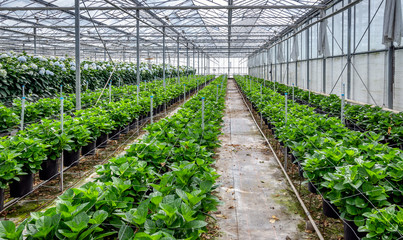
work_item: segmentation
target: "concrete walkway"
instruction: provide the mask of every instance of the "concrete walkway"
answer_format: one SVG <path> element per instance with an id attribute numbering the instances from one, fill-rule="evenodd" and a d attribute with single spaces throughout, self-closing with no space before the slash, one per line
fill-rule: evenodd
<path id="1" fill-rule="evenodd" d="M 236 88 L 235 83 L 230 80 L 228 84 L 227 105 L 224 120 L 223 135 L 221 136 L 222 146 L 218 151 L 216 166 L 218 172 L 222 176 L 217 180 L 220 185 L 217 196 L 224 202 L 215 214 L 221 234 L 220 239 L 255 240 L 286 240 L 309 239 L 305 231 L 305 219 L 299 206 L 298 201 L 291 191 L 276 161 L 270 152 L 254 123 Z"/>

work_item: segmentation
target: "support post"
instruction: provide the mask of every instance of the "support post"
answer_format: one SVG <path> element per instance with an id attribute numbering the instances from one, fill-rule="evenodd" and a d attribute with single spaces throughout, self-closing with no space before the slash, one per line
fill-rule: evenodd
<path id="1" fill-rule="evenodd" d="M 263 98 L 262 84 L 260 84 L 260 104 L 262 107 L 263 101 L 262 96 Z M 260 111 L 260 125 L 262 128 L 263 121 L 262 112 L 262 108 Z"/>
<path id="2" fill-rule="evenodd" d="M 351 50 L 352 30 L 352 9 L 350 8 L 348 8 L 348 12 L 347 31 L 347 98 L 350 99 L 351 99 L 351 61 L 352 56 L 351 55 Z M 349 0 L 348 2 L 350 5 L 351 1 L 351 0 Z"/>
<path id="3" fill-rule="evenodd" d="M 188 42 L 186 45 L 186 60 L 187 58 L 186 67 L 186 75 L 188 79 L 189 73 L 189 53 Z"/>
<path id="4" fill-rule="evenodd" d="M 202 97 L 202 129 L 204 132 L 204 115 L 205 101 L 205 97 Z"/>
<path id="5" fill-rule="evenodd" d="M 23 130 L 24 128 L 24 124 L 25 108 L 25 99 L 26 101 L 25 94 L 25 85 L 23 85 L 22 88 L 22 94 L 21 111 L 21 115 L 20 126 L 20 130 Z"/>
<path id="6" fill-rule="evenodd" d="M 76 81 L 75 85 L 76 89 L 75 94 L 76 92 L 76 110 L 80 110 L 81 108 L 81 76 L 80 71 L 81 73 L 80 52 L 80 0 L 75 0 L 75 55 L 76 71 L 75 73 Z"/>
<path id="7" fill-rule="evenodd" d="M 292 85 L 292 100 L 294 104 L 294 82 Z"/>
<path id="8" fill-rule="evenodd" d="M 34 34 L 33 38 L 34 36 L 34 55 L 38 54 L 37 53 L 37 29 L 35 26 L 33 29 Z"/>
<path id="9" fill-rule="evenodd" d="M 64 186 L 63 181 L 64 181 L 63 177 L 64 179 L 63 173 L 64 173 L 63 169 L 64 165 L 64 157 L 63 150 L 61 155 L 60 162 L 60 191 L 63 192 Z M 62 135 L 64 131 L 63 125 L 64 125 L 64 106 L 64 98 L 62 97 L 60 97 L 61 102 L 60 111 L 61 131 Z"/>
<path id="10" fill-rule="evenodd" d="M 185 103 L 186 100 L 186 84 L 184 84 L 183 87 L 183 99 Z"/>
<path id="11" fill-rule="evenodd" d="M 341 102 L 341 117 L 340 115 L 341 123 L 344 124 L 345 124 L 344 113 L 345 97 L 345 86 L 343 83 L 342 87 Z"/>
<path id="12" fill-rule="evenodd" d="M 289 42 L 287 39 L 287 55 L 286 70 L 287 74 L 286 79 L 286 85 L 289 85 Z"/>
<path id="13" fill-rule="evenodd" d="M 392 42 L 388 50 L 388 73 L 387 88 L 387 92 L 388 100 L 387 105 L 389 109 L 393 109 L 393 92 L 394 78 L 394 74 L 395 54 L 395 48 L 393 44 Z"/>
<path id="14" fill-rule="evenodd" d="M 139 105 L 139 92 L 140 90 L 139 85 L 135 85 L 137 86 L 137 93 L 136 104 Z"/>
<path id="15" fill-rule="evenodd" d="M 165 91 L 166 89 L 166 69 L 165 71 L 166 67 L 165 65 L 166 51 L 166 38 L 165 27 L 161 28 L 163 29 L 163 86 Z"/>
<path id="16" fill-rule="evenodd" d="M 111 103 L 112 99 L 111 93 L 112 89 L 111 85 L 111 81 L 110 80 L 109 87 L 109 103 Z"/>
<path id="17" fill-rule="evenodd" d="M 201 75 L 200 72 L 200 52 L 198 49 L 198 54 L 196 55 L 198 55 L 197 59 L 198 57 L 197 64 L 197 74 L 200 75 Z"/>
<path id="18" fill-rule="evenodd" d="M 179 66 L 180 65 L 179 61 L 180 55 L 179 40 L 179 34 L 177 37 L 177 82 L 180 83 L 180 79 Z"/>
<path id="19" fill-rule="evenodd" d="M 325 93 L 326 93 L 326 58 L 324 53 L 323 56 L 324 54 L 323 59 L 322 65 L 323 63 L 322 70 L 322 92 Z"/>
<path id="20" fill-rule="evenodd" d="M 136 12 L 136 18 L 137 16 L 136 23 L 136 57 L 137 63 L 136 67 L 137 85 L 141 84 L 140 83 L 140 55 L 139 40 L 139 36 L 140 30 L 139 26 L 140 22 L 139 23 L 140 14 L 140 10 L 137 9 Z"/>
<path id="21" fill-rule="evenodd" d="M 153 96 L 150 96 L 150 123 L 153 124 Z"/>
<path id="22" fill-rule="evenodd" d="M 288 93 L 285 93 L 285 127 L 287 127 L 287 122 L 288 106 Z M 284 167 L 286 171 L 288 166 L 287 151 L 287 147 L 284 143 Z"/>
<path id="23" fill-rule="evenodd" d="M 307 62 L 306 77 L 307 85 L 307 89 L 310 90 L 310 80 L 309 82 L 310 76 L 310 70 L 309 57 L 310 57 L 309 50 L 310 52 L 309 45 L 309 41 L 310 43 L 309 38 L 310 40 L 309 27 L 306 31 L 306 46 Z"/>
<path id="24" fill-rule="evenodd" d="M 218 93 L 219 89 L 219 85 L 217 85 L 216 92 L 216 102 L 218 102 L 218 95 L 219 97 Z"/>
<path id="25" fill-rule="evenodd" d="M 192 49 L 193 53 L 193 64 L 192 65 L 193 75 L 196 75 L 194 74 L 195 68 L 195 50 L 194 45 Z"/>

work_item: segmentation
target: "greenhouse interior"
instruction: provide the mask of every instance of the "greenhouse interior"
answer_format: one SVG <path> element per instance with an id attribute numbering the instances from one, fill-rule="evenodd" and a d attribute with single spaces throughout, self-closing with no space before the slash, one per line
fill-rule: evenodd
<path id="1" fill-rule="evenodd" d="M 80 0 L 0 0 L 0 240 L 64 239 L 81 240 L 109 239 L 130 240 L 213 239 L 236 240 L 403 240 L 403 67 L 403 21 L 402 0 Z"/>

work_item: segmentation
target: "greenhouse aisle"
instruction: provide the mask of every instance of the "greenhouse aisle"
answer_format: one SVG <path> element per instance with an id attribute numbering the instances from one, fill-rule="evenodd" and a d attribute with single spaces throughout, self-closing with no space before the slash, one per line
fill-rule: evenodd
<path id="1" fill-rule="evenodd" d="M 268 148 L 250 116 L 247 108 L 244 104 L 240 94 L 236 89 L 235 82 L 230 80 L 228 84 L 226 108 L 224 119 L 223 135 L 221 136 L 222 146 L 218 151 L 218 156 L 216 166 L 218 172 L 221 176 L 218 180 L 219 187 L 217 196 L 224 202 L 215 213 L 217 220 L 221 239 L 237 239 L 248 240 L 265 239 L 292 240 L 308 238 L 305 228 L 305 221 L 298 204 L 297 199 L 293 195 L 277 163 L 272 154 L 268 152 Z"/>

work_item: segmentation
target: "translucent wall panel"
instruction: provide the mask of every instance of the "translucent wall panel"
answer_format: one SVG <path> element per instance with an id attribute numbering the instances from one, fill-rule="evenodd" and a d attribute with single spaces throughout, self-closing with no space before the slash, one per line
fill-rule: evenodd
<path id="1" fill-rule="evenodd" d="M 399 111 L 403 111 L 403 68 L 399 67 L 395 67 L 395 76 L 394 91 L 394 95 L 393 99 L 394 103 L 394 109 Z M 396 50 L 395 61 L 395 66 L 403 66 L 403 50 Z"/>
<path id="2" fill-rule="evenodd" d="M 371 0 L 371 5 L 370 9 L 371 17 L 375 16 L 374 19 L 371 24 L 370 29 L 370 50 L 377 50 L 384 49 L 385 47 L 382 43 L 382 35 L 379 33 L 382 33 L 383 29 L 383 20 L 385 4 L 383 3 L 386 1 L 378 0 Z"/>
<path id="3" fill-rule="evenodd" d="M 353 53 L 355 48 L 357 52 L 364 52 L 368 51 L 368 33 L 369 31 L 367 30 L 369 19 L 368 13 L 369 9 L 369 1 L 362 1 L 362 2 L 355 6 L 354 8 L 355 16 L 353 24 L 354 24 L 354 28 L 355 32 L 354 37 L 354 42 L 355 42 L 353 51 Z"/>
<path id="4" fill-rule="evenodd" d="M 353 63 L 357 71 L 353 70 L 352 83 L 352 99 L 357 101 L 364 102 L 371 104 L 377 104 L 381 106 L 385 106 L 387 102 L 386 74 L 385 65 L 386 53 L 375 53 L 367 55 L 365 54 L 361 55 L 358 55 L 353 58 Z M 368 92 L 369 89 L 370 95 Z M 374 99 L 373 101 L 372 96 Z"/>
<path id="5" fill-rule="evenodd" d="M 311 60 L 310 63 L 310 89 L 318 92 L 322 90 L 322 84 L 323 86 L 322 79 L 322 60 Z"/>
<path id="6" fill-rule="evenodd" d="M 326 82 L 327 90 L 327 94 L 333 93 L 331 94 L 336 94 L 339 96 L 341 95 L 342 83 L 346 83 L 347 79 L 347 72 L 345 67 L 346 61 L 345 57 L 334 57 L 336 58 L 329 59 L 327 62 L 327 67 L 332 70 L 331 71 L 327 71 L 327 77 Z"/>

